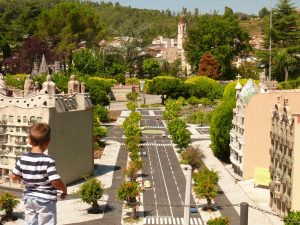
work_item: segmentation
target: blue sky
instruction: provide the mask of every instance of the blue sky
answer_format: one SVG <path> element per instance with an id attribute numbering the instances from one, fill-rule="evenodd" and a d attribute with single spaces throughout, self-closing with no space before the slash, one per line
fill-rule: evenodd
<path id="1" fill-rule="evenodd" d="M 172 11 L 181 11 L 182 7 L 186 7 L 189 10 L 193 12 L 195 8 L 198 8 L 201 13 L 208 13 L 216 10 L 223 14 L 224 7 L 227 6 L 231 7 L 235 12 L 242 12 L 250 14 L 257 14 L 260 9 L 265 6 L 268 8 L 270 7 L 270 2 L 272 1 L 274 6 L 277 2 L 277 0 L 108 0 L 110 1 L 104 0 L 104 2 L 114 2 L 112 3 L 118 2 L 124 6 L 130 6 L 134 8 L 140 8 L 155 9 L 164 10 L 169 8 Z M 297 8 L 300 8 L 300 0 L 292 0 Z"/>

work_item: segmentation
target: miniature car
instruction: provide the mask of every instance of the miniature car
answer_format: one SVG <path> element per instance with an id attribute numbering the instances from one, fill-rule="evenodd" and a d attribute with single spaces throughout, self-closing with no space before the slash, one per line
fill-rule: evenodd
<path id="1" fill-rule="evenodd" d="M 142 157 L 147 157 L 147 153 L 145 152 L 143 152 L 141 153 Z"/>
<path id="2" fill-rule="evenodd" d="M 198 212 L 198 208 L 194 206 L 191 206 L 190 209 L 190 213 L 197 213 Z"/>
<path id="3" fill-rule="evenodd" d="M 145 180 L 144 183 L 144 188 L 151 188 L 151 182 L 149 180 Z"/>

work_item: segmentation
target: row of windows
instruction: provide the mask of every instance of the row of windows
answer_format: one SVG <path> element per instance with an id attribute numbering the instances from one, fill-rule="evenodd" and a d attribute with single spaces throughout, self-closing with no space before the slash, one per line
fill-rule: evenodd
<path id="1" fill-rule="evenodd" d="M 42 117 L 37 117 L 33 116 L 29 117 L 25 116 L 21 117 L 22 116 L 16 116 L 16 122 L 19 123 L 23 122 L 24 123 L 33 122 L 31 123 L 39 122 L 37 123 L 42 122 Z M 8 122 L 10 123 L 14 123 L 15 121 L 14 122 L 15 117 L 12 115 L 2 115 L 2 121 Z"/>

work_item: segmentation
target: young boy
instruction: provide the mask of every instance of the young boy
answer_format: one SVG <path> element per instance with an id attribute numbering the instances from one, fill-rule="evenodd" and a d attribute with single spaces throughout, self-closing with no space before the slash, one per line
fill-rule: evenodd
<path id="1" fill-rule="evenodd" d="M 61 199 L 65 198 L 67 194 L 67 188 L 61 180 L 56 171 L 55 162 L 52 158 L 43 152 L 47 149 L 50 141 L 50 126 L 44 123 L 37 123 L 32 125 L 29 132 L 29 144 L 33 146 L 31 152 L 24 154 L 17 163 L 15 168 L 12 171 L 11 178 L 15 180 L 23 181 L 25 188 L 23 195 L 23 197 L 25 208 L 25 225 L 41 225 L 43 224 L 52 225 L 57 224 L 56 213 L 57 189 L 58 190 L 62 191 Z"/>

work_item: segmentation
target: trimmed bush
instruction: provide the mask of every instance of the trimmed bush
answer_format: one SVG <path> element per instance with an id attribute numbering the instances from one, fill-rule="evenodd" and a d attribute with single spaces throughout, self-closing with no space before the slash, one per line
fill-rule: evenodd
<path id="1" fill-rule="evenodd" d="M 208 222 L 207 220 L 207 225 L 230 225 L 230 219 L 226 217 L 221 216 L 221 217 L 216 218 L 214 219 L 210 219 Z"/>

